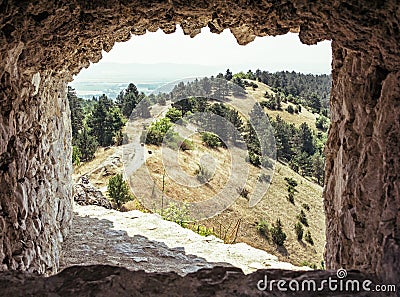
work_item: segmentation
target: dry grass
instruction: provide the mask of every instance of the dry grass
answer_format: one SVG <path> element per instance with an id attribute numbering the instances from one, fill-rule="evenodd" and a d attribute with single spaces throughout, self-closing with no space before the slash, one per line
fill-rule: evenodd
<path id="1" fill-rule="evenodd" d="M 94 159 L 88 162 L 83 163 L 79 166 L 74 166 L 73 181 L 77 182 L 82 175 L 88 175 L 90 180 L 92 184 L 100 188 L 108 184 L 109 177 L 107 173 L 103 172 L 100 175 L 97 169 L 102 168 L 102 164 L 107 161 L 107 159 L 114 155 L 118 149 L 117 147 L 101 148 L 101 147 L 96 150 Z M 109 175 L 113 175 L 117 172 L 109 172 Z M 109 170 L 111 168 L 105 168 Z"/>
<path id="2" fill-rule="evenodd" d="M 233 205 L 220 214 L 212 218 L 201 221 L 200 223 L 214 230 L 217 236 L 224 237 L 225 233 L 232 237 L 235 233 L 234 226 L 241 220 L 236 242 L 243 242 L 276 255 L 283 261 L 287 261 L 300 266 L 303 262 L 313 263 L 319 266 L 323 258 L 323 250 L 325 242 L 325 223 L 322 199 L 322 187 L 302 177 L 283 164 L 277 163 L 270 188 L 259 204 L 252 208 L 248 207 L 248 200 L 240 196 Z M 189 174 L 194 175 L 198 160 L 201 155 L 207 153 L 211 154 L 218 159 L 218 167 L 213 178 L 208 185 L 195 188 L 186 187 L 176 183 L 169 177 L 165 176 L 165 191 L 168 196 L 179 201 L 194 202 L 203 201 L 217 194 L 223 187 L 230 173 L 224 169 L 229 159 L 229 151 L 222 149 L 215 151 L 202 146 L 199 142 L 195 141 L 196 150 L 184 152 L 179 155 L 181 169 Z M 264 218 L 271 226 L 278 218 L 282 221 L 287 238 L 284 248 L 278 248 L 271 242 L 262 237 L 258 232 L 256 228 L 257 221 Z M 306 212 L 309 226 L 303 229 L 310 229 L 314 242 L 314 246 L 304 242 L 299 242 L 294 231 L 294 226 L 297 221 L 296 217 L 302 208 Z M 147 161 L 147 165 L 158 187 L 162 188 L 162 180 L 163 168 L 160 149 L 154 146 L 150 148 L 153 153 Z M 285 177 L 292 177 L 298 182 L 297 191 L 295 197 L 295 205 L 291 204 L 287 199 L 288 192 Z M 259 170 L 251 165 L 250 174 L 247 181 L 246 189 L 251 190 L 256 182 Z M 310 206 L 310 211 L 306 211 L 302 206 L 303 202 Z M 231 238 L 224 238 L 229 242 Z"/>
<path id="3" fill-rule="evenodd" d="M 300 265 L 306 262 L 319 265 L 323 258 L 323 252 L 325 241 L 325 220 L 322 197 L 322 188 L 318 185 L 292 171 L 289 167 L 281 163 L 277 163 L 270 188 L 266 194 L 255 207 L 249 208 L 247 199 L 239 196 L 235 203 L 220 214 L 212 218 L 204 220 L 198 223 L 214 230 L 216 234 L 222 237 L 227 234 L 229 238 L 225 238 L 228 243 L 236 234 L 235 226 L 240 222 L 236 242 L 244 242 L 278 256 L 281 260 L 290 262 L 296 265 Z M 195 134 L 192 138 L 194 149 L 189 151 L 178 153 L 178 163 L 180 168 L 176 168 L 191 176 L 195 176 L 201 157 L 205 154 L 211 155 L 216 162 L 216 169 L 212 178 L 209 183 L 198 187 L 187 187 L 175 182 L 167 173 L 165 177 L 165 193 L 170 197 L 180 201 L 193 202 L 203 201 L 219 193 L 230 176 L 231 156 L 229 150 L 221 148 L 217 149 L 210 149 L 201 144 L 199 136 Z M 284 246 L 279 248 L 258 233 L 256 226 L 259 219 L 265 219 L 271 226 L 278 218 L 282 221 L 284 232 L 288 235 Z M 146 146 L 152 154 L 147 154 L 146 164 L 152 178 L 159 189 L 161 189 L 164 171 L 161 148 L 156 146 Z M 310 211 L 306 211 L 309 227 L 304 227 L 304 231 L 309 229 L 314 241 L 313 246 L 303 241 L 299 242 L 294 231 L 294 226 L 303 203 L 310 205 Z M 74 177 L 95 171 L 104 162 L 115 153 L 115 147 L 108 150 L 99 149 L 94 160 L 79 167 Z M 285 111 L 277 112 L 266 110 L 273 118 L 279 113 L 284 120 L 300 125 L 304 121 L 311 127 L 315 127 L 315 116 L 304 108 L 299 115 L 292 115 Z M 292 177 L 298 182 L 297 191 L 295 195 L 295 205 L 291 204 L 287 199 L 288 192 L 285 177 Z M 259 87 L 254 90 L 248 87 L 248 93 L 258 101 L 263 100 L 264 92 L 272 92 L 270 88 L 264 84 L 258 82 Z M 250 174 L 245 188 L 251 191 L 255 185 L 259 172 L 257 168 L 250 166 Z M 145 210 L 138 201 L 132 201 L 124 205 L 125 210 L 136 209 Z M 93 176 L 94 185 L 105 185 L 108 181 L 108 177 L 99 175 L 98 177 Z M 237 105 L 243 101 L 238 100 Z"/>
<path id="4" fill-rule="evenodd" d="M 306 107 L 302 106 L 302 111 L 297 114 L 290 114 L 286 109 L 290 103 L 294 107 L 296 106 L 290 102 L 286 103 L 282 102 L 282 110 L 278 111 L 274 110 L 270 110 L 264 107 L 264 111 L 274 119 L 279 115 L 286 122 L 295 124 L 296 127 L 298 127 L 304 122 L 308 124 L 310 128 L 316 131 L 315 122 L 318 116 L 319 115 L 313 113 L 306 109 Z M 267 92 L 272 95 L 275 94 L 270 87 L 260 82 L 255 82 L 259 87 L 254 89 L 251 87 L 247 87 L 246 90 L 256 101 L 260 102 L 265 100 L 264 95 Z"/>
<path id="5" fill-rule="evenodd" d="M 196 178 L 196 172 L 199 168 L 201 162 L 200 158 L 206 154 L 210 155 L 216 162 L 216 166 L 215 171 L 210 182 L 203 186 L 199 187 L 187 187 L 175 182 L 168 173 L 165 175 L 164 184 L 166 195 L 178 201 L 191 202 L 196 202 L 203 201 L 217 194 L 226 183 L 230 175 L 231 156 L 228 150 L 223 148 L 211 149 L 202 145 L 199 136 L 195 134 L 191 139 L 194 144 L 194 149 L 187 151 L 179 151 L 178 158 L 178 163 L 180 168 L 173 168 L 169 171 L 175 172 L 182 171 L 191 177 Z M 152 177 L 159 189 L 161 189 L 163 180 L 164 168 L 162 161 L 161 149 L 156 146 L 146 146 L 152 153 L 146 161 L 146 165 L 149 170 Z M 168 154 L 164 154 L 164 158 L 168 158 Z"/>

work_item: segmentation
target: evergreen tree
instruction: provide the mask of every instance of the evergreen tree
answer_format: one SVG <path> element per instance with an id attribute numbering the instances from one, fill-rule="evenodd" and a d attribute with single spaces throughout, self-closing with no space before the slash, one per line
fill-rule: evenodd
<path id="1" fill-rule="evenodd" d="M 227 68 L 226 72 L 225 76 L 224 76 L 226 80 L 230 81 L 231 80 L 233 76 L 232 72 L 228 69 Z"/>
<path id="2" fill-rule="evenodd" d="M 97 148 L 98 144 L 95 137 L 91 135 L 90 135 L 88 126 L 84 124 L 83 128 L 76 138 L 76 146 L 79 151 L 80 157 L 80 161 L 89 161 L 93 159 Z"/>
<path id="3" fill-rule="evenodd" d="M 92 114 L 88 117 L 88 124 L 91 130 L 91 134 L 95 136 L 100 146 L 108 146 L 114 143 L 113 137 L 120 131 L 124 125 L 124 121 L 121 113 L 118 107 L 114 105 L 111 99 L 104 95 L 101 95 L 98 100 L 94 107 Z"/>
<path id="4" fill-rule="evenodd" d="M 313 156 L 312 161 L 313 176 L 317 179 L 318 184 L 323 185 L 324 181 L 324 165 L 325 161 L 322 155 L 318 153 L 317 153 Z"/>
<path id="5" fill-rule="evenodd" d="M 313 92 L 307 99 L 309 102 L 309 106 L 312 108 L 313 112 L 317 113 L 319 114 L 321 110 L 321 101 L 317 94 Z"/>
<path id="6" fill-rule="evenodd" d="M 278 218 L 276 222 L 270 230 L 271 236 L 274 243 L 279 246 L 283 246 L 285 241 L 286 241 L 287 236 L 285 232 L 283 231 L 283 227 L 281 222 Z"/>
<path id="7" fill-rule="evenodd" d="M 126 89 L 120 92 L 116 99 L 117 106 L 119 107 L 124 117 L 129 118 L 131 114 L 134 109 L 143 98 L 145 98 L 145 97 L 144 93 L 139 93 L 139 92 L 135 84 L 131 83 L 130 83 Z"/>
<path id="8" fill-rule="evenodd" d="M 117 205 L 119 209 L 122 205 L 122 204 L 129 201 L 133 198 L 130 192 L 128 184 L 123 179 L 123 178 L 122 174 L 117 174 L 111 178 L 110 179 L 108 185 L 108 192 L 111 199 L 117 204 Z"/>
<path id="9" fill-rule="evenodd" d="M 75 90 L 69 86 L 68 87 L 67 97 L 68 99 L 71 113 L 71 117 L 72 133 L 73 143 L 76 138 L 83 127 L 84 117 L 85 119 L 83 108 L 83 99 L 77 97 L 76 94 Z"/>
<path id="10" fill-rule="evenodd" d="M 142 98 L 140 102 L 136 108 L 134 112 L 134 115 L 142 118 L 150 118 L 151 116 L 150 109 L 151 109 L 149 100 L 146 98 Z"/>
<path id="11" fill-rule="evenodd" d="M 298 135 L 298 144 L 301 151 L 306 153 L 310 156 L 314 154 L 315 151 L 314 140 L 313 134 L 311 129 L 306 123 L 302 123 L 299 128 Z"/>

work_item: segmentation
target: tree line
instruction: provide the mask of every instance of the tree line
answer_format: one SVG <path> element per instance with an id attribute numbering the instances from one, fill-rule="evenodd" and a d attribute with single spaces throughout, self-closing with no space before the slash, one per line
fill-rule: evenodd
<path id="1" fill-rule="evenodd" d="M 143 100 L 145 100 L 140 106 L 139 116 L 150 117 L 150 104 L 144 93 L 139 93 L 135 85 L 132 83 L 117 96 L 116 101 L 104 95 L 87 100 L 77 97 L 75 90 L 68 86 L 67 96 L 71 112 L 73 159 L 74 164 L 78 164 L 82 161 L 89 161 L 93 159 L 98 146 L 105 147 L 113 145 L 122 145 L 124 137 L 122 131 L 134 108 Z"/>

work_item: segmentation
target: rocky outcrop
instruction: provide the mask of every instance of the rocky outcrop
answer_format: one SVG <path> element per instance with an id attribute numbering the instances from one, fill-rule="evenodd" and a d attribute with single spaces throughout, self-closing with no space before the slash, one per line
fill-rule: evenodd
<path id="1" fill-rule="evenodd" d="M 0 1 L 0 34 L 0 193 L 1 197 L 0 220 L 0 270 L 15 269 L 37 271 L 41 273 L 56 271 L 60 244 L 67 231 L 71 216 L 71 188 L 70 133 L 65 96 L 65 83 L 83 68 L 100 60 L 102 50 L 109 51 L 116 41 L 127 41 L 132 34 L 140 34 L 160 28 L 167 33 L 174 32 L 176 24 L 180 24 L 186 34 L 194 36 L 206 25 L 216 34 L 229 27 L 241 45 L 250 42 L 257 36 L 285 34 L 290 30 L 299 32 L 301 41 L 310 45 L 325 39 L 332 39 L 334 43 L 333 67 L 332 118 L 327 154 L 325 205 L 327 213 L 327 263 L 329 268 L 344 266 L 378 274 L 391 280 L 399 281 L 400 238 L 399 209 L 399 109 L 398 105 L 400 60 L 400 7 L 397 0 L 381 1 L 238 1 L 126 1 L 110 0 L 88 1 L 72 1 L 65 3 L 54 1 Z"/>
<path id="2" fill-rule="evenodd" d="M 73 198 L 76 203 L 80 205 L 92 205 L 101 206 L 107 209 L 111 209 L 111 204 L 109 200 L 102 194 L 102 192 L 89 183 L 80 183 L 74 185 L 74 191 Z"/>
<path id="3" fill-rule="evenodd" d="M 328 267 L 335 269 L 342 267 L 359 269 L 377 273 L 393 281 L 399 281 L 400 271 L 400 216 L 398 212 L 400 204 L 400 187 L 399 183 L 400 169 L 400 72 L 391 72 L 379 65 L 374 65 L 373 58 L 368 55 L 340 48 L 334 42 L 333 83 L 331 102 L 332 124 L 326 149 L 327 161 L 326 168 L 327 180 L 324 192 L 325 198 L 325 209 L 327 220 L 327 241 L 325 257 Z"/>

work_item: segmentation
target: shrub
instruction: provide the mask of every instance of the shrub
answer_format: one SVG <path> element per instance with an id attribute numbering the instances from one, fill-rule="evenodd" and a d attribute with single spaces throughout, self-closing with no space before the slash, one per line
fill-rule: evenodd
<path id="1" fill-rule="evenodd" d="M 168 118 L 174 123 L 178 121 L 182 118 L 182 112 L 176 108 L 172 107 L 167 111 L 166 116 Z"/>
<path id="2" fill-rule="evenodd" d="M 271 181 L 271 177 L 268 175 L 264 173 L 263 173 L 258 176 L 258 180 L 261 182 L 269 183 Z"/>
<path id="3" fill-rule="evenodd" d="M 309 204 L 305 203 L 303 203 L 302 206 L 305 210 L 310 211 L 310 207 Z"/>
<path id="4" fill-rule="evenodd" d="M 303 237 L 303 234 L 304 230 L 302 224 L 298 222 L 298 223 L 295 224 L 294 229 L 298 240 L 301 241 Z"/>
<path id="5" fill-rule="evenodd" d="M 172 124 L 169 118 L 162 118 L 157 121 L 152 123 L 148 129 L 146 140 L 145 139 L 146 144 L 148 144 L 161 145 L 165 136 L 170 128 L 172 127 Z"/>
<path id="6" fill-rule="evenodd" d="M 300 222 L 305 226 L 309 226 L 308 223 L 308 222 L 305 212 L 302 210 L 301 210 L 299 215 L 297 217 Z"/>
<path id="7" fill-rule="evenodd" d="M 262 167 L 267 168 L 273 168 L 273 161 L 267 156 L 261 157 L 261 160 L 260 160 Z"/>
<path id="8" fill-rule="evenodd" d="M 73 165 L 78 166 L 80 165 L 82 155 L 78 147 L 77 146 L 73 146 L 72 159 Z"/>
<path id="9" fill-rule="evenodd" d="M 282 225 L 280 219 L 277 219 L 276 224 L 274 224 L 270 230 L 270 232 L 272 239 L 275 244 L 279 246 L 283 246 L 285 241 L 287 237 L 285 233 L 283 232 Z"/>
<path id="10" fill-rule="evenodd" d="M 213 228 L 208 228 L 205 226 L 201 225 L 193 224 L 192 228 L 191 226 L 192 231 L 196 232 L 197 233 L 202 236 L 206 236 L 206 237 L 211 235 L 215 235 Z"/>
<path id="11" fill-rule="evenodd" d="M 311 234 L 309 230 L 308 229 L 304 237 L 305 241 L 312 245 L 314 245 L 314 244 Z"/>
<path id="12" fill-rule="evenodd" d="M 295 204 L 294 197 L 294 193 L 293 191 L 289 191 L 288 196 L 288 198 L 289 202 L 293 204 L 293 205 Z"/>
<path id="13" fill-rule="evenodd" d="M 111 199 L 117 204 L 118 208 L 120 208 L 121 207 L 123 203 L 127 202 L 133 199 L 132 195 L 130 193 L 129 188 L 127 182 L 123 180 L 122 174 L 116 174 L 116 175 L 109 179 L 108 188 L 108 192 Z"/>
<path id="14" fill-rule="evenodd" d="M 239 189 L 238 191 L 240 195 L 241 197 L 242 195 L 242 197 L 247 199 L 249 194 L 249 190 L 245 188 L 241 188 L 243 189 Z"/>
<path id="15" fill-rule="evenodd" d="M 185 203 L 179 204 L 173 203 L 169 203 L 168 207 L 156 212 L 156 213 L 160 214 L 163 219 L 166 220 L 174 222 L 182 226 L 182 227 L 186 227 L 187 223 L 191 221 L 190 216 L 190 211 L 188 205 Z"/>
<path id="16" fill-rule="evenodd" d="M 207 146 L 211 148 L 215 148 L 223 146 L 223 143 L 217 135 L 213 133 L 208 132 L 204 132 L 202 133 L 201 134 L 202 140 Z"/>
<path id="17" fill-rule="evenodd" d="M 257 167 L 260 167 L 261 163 L 259 155 L 252 153 L 254 152 L 249 151 L 248 157 L 246 157 L 246 161 L 250 162 L 253 165 Z"/>
<path id="18" fill-rule="evenodd" d="M 182 151 L 193 150 L 194 147 L 193 142 L 187 139 L 185 139 L 181 142 L 180 147 L 180 148 Z"/>
<path id="19" fill-rule="evenodd" d="M 200 168 L 195 171 L 195 175 L 197 175 L 197 179 L 201 182 L 203 183 L 207 183 L 212 179 L 212 175 L 214 175 L 206 168 L 204 166 L 198 165 L 199 167 Z"/>
<path id="20" fill-rule="evenodd" d="M 291 114 L 295 113 L 294 112 L 294 109 L 292 105 L 290 104 L 289 104 L 286 110 Z"/>
<path id="21" fill-rule="evenodd" d="M 261 219 L 257 224 L 256 228 L 259 233 L 264 236 L 268 239 L 269 239 L 270 233 L 270 228 L 267 222 L 263 219 Z"/>
<path id="22" fill-rule="evenodd" d="M 298 185 L 297 181 L 294 179 L 290 177 L 286 177 L 284 178 L 288 185 L 292 186 L 294 188 Z"/>

